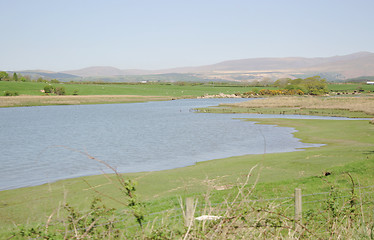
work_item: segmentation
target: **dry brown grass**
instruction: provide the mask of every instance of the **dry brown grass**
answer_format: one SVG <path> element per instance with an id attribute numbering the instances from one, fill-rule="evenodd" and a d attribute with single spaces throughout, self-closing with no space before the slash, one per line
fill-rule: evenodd
<path id="1" fill-rule="evenodd" d="M 96 95 L 74 96 L 29 96 L 24 95 L 20 96 L 0 96 L 0 107 L 30 106 L 53 105 L 67 105 L 90 104 L 113 103 L 145 102 L 146 101 L 171 100 L 171 97 L 157 96 L 150 96 L 128 95 Z"/>
<path id="2" fill-rule="evenodd" d="M 355 111 L 364 112 L 368 114 L 374 115 L 374 96 L 356 97 L 310 97 L 312 96 L 304 97 L 298 97 L 276 97 L 260 99 L 257 99 L 240 103 L 230 104 L 230 106 L 242 107 L 251 108 L 281 108 L 285 107 L 289 108 L 312 109 L 342 109 L 351 111 Z"/>

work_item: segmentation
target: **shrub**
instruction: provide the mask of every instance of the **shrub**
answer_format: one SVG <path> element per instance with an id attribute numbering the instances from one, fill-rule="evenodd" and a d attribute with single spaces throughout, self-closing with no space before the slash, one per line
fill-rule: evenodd
<path id="1" fill-rule="evenodd" d="M 65 95 L 65 88 L 63 87 L 59 87 L 55 88 L 55 91 L 54 92 L 58 95 Z"/>
<path id="2" fill-rule="evenodd" d="M 261 89 L 258 94 L 261 95 L 273 95 L 271 96 L 280 95 L 304 95 L 304 92 L 302 90 L 298 89 L 283 89 L 277 90 Z"/>
<path id="3" fill-rule="evenodd" d="M 51 85 L 46 85 L 44 88 L 44 92 L 47 93 L 53 93 L 54 91 L 54 87 Z"/>
<path id="4" fill-rule="evenodd" d="M 4 96 L 17 96 L 20 94 L 16 91 L 5 91 Z"/>
<path id="5" fill-rule="evenodd" d="M 28 239 L 32 238 L 37 239 L 107 239 L 119 239 L 119 227 L 118 220 L 114 214 L 115 209 L 106 207 L 99 198 L 94 198 L 91 204 L 90 212 L 83 212 L 78 210 L 66 203 L 59 211 L 64 212 L 66 218 L 62 221 L 53 222 L 53 224 L 49 225 L 49 221 L 44 228 L 40 226 L 33 228 L 25 228 L 21 227 L 18 233 L 15 233 L 15 236 Z"/>

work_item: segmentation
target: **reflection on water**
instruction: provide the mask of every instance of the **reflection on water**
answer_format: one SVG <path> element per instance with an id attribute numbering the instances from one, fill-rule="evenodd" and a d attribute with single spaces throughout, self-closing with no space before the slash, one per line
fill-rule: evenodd
<path id="1" fill-rule="evenodd" d="M 94 174 L 110 171 L 98 163 L 77 152 L 59 146 L 64 146 L 82 151 L 102 160 L 117 168 L 121 172 L 131 172 L 161 170 L 191 165 L 195 162 L 248 154 L 259 154 L 264 153 L 264 136 L 266 140 L 266 152 L 285 152 L 318 145 L 302 143 L 292 136 L 293 128 L 283 128 L 267 125 L 258 125 L 232 118 L 248 117 L 248 114 L 212 114 L 194 113 L 191 109 L 197 107 L 214 106 L 224 102 L 238 102 L 244 99 L 189 99 L 172 101 L 126 104 L 59 106 L 8 108 L 0 108 L 0 129 L 1 133 L 0 144 L 1 151 L 0 162 L 0 190 L 9 189 L 40 184 L 61 179 Z"/>

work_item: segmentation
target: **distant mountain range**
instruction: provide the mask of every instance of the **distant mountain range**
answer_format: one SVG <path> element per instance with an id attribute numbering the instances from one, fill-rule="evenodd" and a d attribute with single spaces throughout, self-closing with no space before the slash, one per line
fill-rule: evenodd
<path id="1" fill-rule="evenodd" d="M 22 71 L 18 73 L 51 78 L 55 78 L 61 80 L 92 81 L 96 80 L 111 81 L 142 81 L 146 80 L 157 81 L 197 81 L 201 80 L 208 81 L 253 81 L 266 79 L 275 80 L 279 78 L 286 77 L 292 78 L 319 75 L 330 80 L 342 80 L 364 76 L 374 76 L 374 53 L 368 52 L 360 52 L 341 56 L 310 58 L 296 57 L 276 58 L 255 58 L 226 61 L 210 65 L 156 70 L 118 69 L 119 68 L 101 66 L 58 72 L 42 71 L 38 70 L 32 71 Z"/>

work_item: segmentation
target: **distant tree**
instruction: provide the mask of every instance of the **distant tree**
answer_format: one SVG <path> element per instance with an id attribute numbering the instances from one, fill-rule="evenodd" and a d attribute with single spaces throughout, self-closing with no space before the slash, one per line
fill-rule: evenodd
<path id="1" fill-rule="evenodd" d="M 295 79 L 280 79 L 275 82 L 274 85 L 280 88 L 284 88 L 288 90 L 299 90 L 307 94 L 312 95 L 320 95 L 328 93 L 327 83 L 325 79 L 324 79 L 319 76 L 315 76 L 304 79 L 299 78 Z"/>
<path id="2" fill-rule="evenodd" d="M 46 85 L 44 88 L 44 92 L 47 93 L 54 93 L 54 89 L 55 90 L 53 86 L 51 85 Z"/>
<path id="3" fill-rule="evenodd" d="M 52 83 L 59 83 L 61 82 L 56 79 L 53 79 L 49 81 Z"/>
<path id="4" fill-rule="evenodd" d="M 302 87 L 304 86 L 299 85 L 295 85 L 289 84 L 291 85 L 287 85 L 285 88 L 285 89 L 290 90 L 300 90 L 304 92 L 305 90 L 306 92 L 305 88 Z"/>
<path id="5" fill-rule="evenodd" d="M 280 88 L 284 88 L 288 85 L 290 84 L 291 79 L 289 78 L 281 78 L 277 80 L 276 80 L 273 85 Z"/>
<path id="6" fill-rule="evenodd" d="M 0 81 L 4 81 L 9 80 L 9 76 L 7 72 L 3 71 L 1 71 L 0 74 Z"/>
<path id="7" fill-rule="evenodd" d="M 18 81 L 18 77 L 17 73 L 14 72 L 13 75 L 13 81 Z"/>
<path id="8" fill-rule="evenodd" d="M 268 86 L 272 84 L 273 82 L 273 80 L 269 77 L 263 77 L 260 82 L 262 86 Z"/>
<path id="9" fill-rule="evenodd" d="M 37 80 L 37 82 L 47 82 L 41 77 L 40 76 Z"/>
<path id="10" fill-rule="evenodd" d="M 31 77 L 27 75 L 25 76 L 21 76 L 20 79 L 21 82 L 30 82 L 31 81 Z"/>
<path id="11" fill-rule="evenodd" d="M 292 85 L 298 85 L 302 83 L 303 81 L 303 79 L 301 78 L 298 78 L 290 80 L 289 84 L 290 83 Z"/>
<path id="12" fill-rule="evenodd" d="M 303 80 L 302 84 L 306 90 L 307 93 L 311 95 L 321 95 L 327 93 L 328 93 L 327 83 L 325 79 L 323 79 L 319 76 L 313 76 L 315 77 L 310 77 Z"/>

